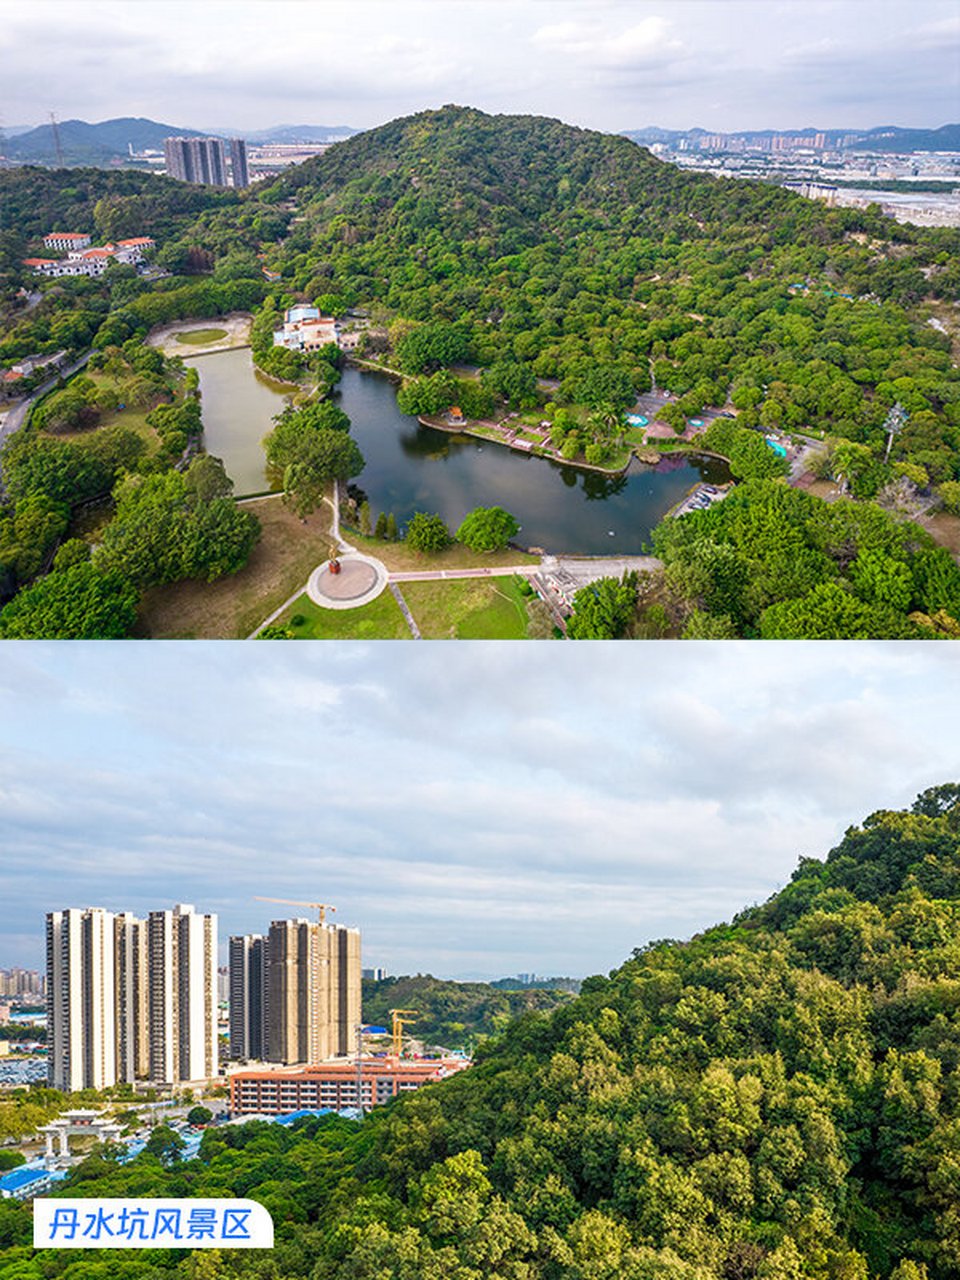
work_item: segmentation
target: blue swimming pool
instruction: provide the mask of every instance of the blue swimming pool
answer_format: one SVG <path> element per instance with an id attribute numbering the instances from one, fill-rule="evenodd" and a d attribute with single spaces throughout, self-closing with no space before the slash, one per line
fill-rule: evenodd
<path id="1" fill-rule="evenodd" d="M 765 441 L 770 448 L 780 457 L 785 458 L 787 455 L 787 449 L 771 437 L 765 437 Z"/>
<path id="2" fill-rule="evenodd" d="M 649 421 L 648 418 L 642 415 L 632 414 L 627 416 L 627 422 L 633 426 L 647 426 Z"/>

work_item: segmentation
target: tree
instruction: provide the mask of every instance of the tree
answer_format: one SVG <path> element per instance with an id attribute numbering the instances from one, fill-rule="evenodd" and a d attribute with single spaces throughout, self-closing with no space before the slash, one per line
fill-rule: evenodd
<path id="1" fill-rule="evenodd" d="M 503 360 L 495 363 L 481 374 L 481 383 L 488 389 L 499 394 L 505 399 L 525 408 L 536 404 L 537 379 L 529 365 L 515 361 Z"/>
<path id="2" fill-rule="evenodd" d="M 514 535 L 518 532 L 520 525 L 512 515 L 499 506 L 489 508 L 479 507 L 475 509 L 466 516 L 456 532 L 456 540 L 476 552 L 492 552 L 503 549 Z"/>
<path id="3" fill-rule="evenodd" d="M 402 337 L 397 345 L 397 356 L 403 369 L 414 374 L 449 366 L 466 359 L 470 353 L 470 337 L 465 325 L 442 322 L 435 322 L 419 326 Z"/>
<path id="4" fill-rule="evenodd" d="M 190 1125 L 199 1127 L 208 1124 L 213 1118 L 213 1111 L 202 1105 L 196 1105 L 187 1114 L 186 1120 Z"/>
<path id="5" fill-rule="evenodd" d="M 197 459 L 185 473 L 170 472 L 147 476 L 133 476 L 121 481 L 116 490 L 116 515 L 107 527 L 96 555 L 97 567 L 116 570 L 138 585 L 144 586 L 190 578 L 213 579 L 237 571 L 246 561 L 261 532 L 258 519 L 225 496 L 205 496 L 218 491 L 220 470 L 208 464 L 214 460 Z"/>
<path id="6" fill-rule="evenodd" d="M 440 515 L 418 512 L 409 520 L 403 540 L 414 550 L 420 553 L 431 553 L 438 552 L 446 548 L 452 540 L 449 531 Z"/>
<path id="7" fill-rule="evenodd" d="M 287 409 L 276 418 L 277 425 L 264 441 L 269 466 L 282 472 L 286 500 L 302 518 L 318 506 L 328 485 L 334 480 L 345 481 L 363 470 L 364 459 L 356 443 L 349 434 L 349 418 L 337 406 L 324 402 L 295 410 Z"/>
<path id="8" fill-rule="evenodd" d="M 915 637 L 917 633 L 907 620 L 886 606 L 872 605 L 860 600 L 835 582 L 818 583 L 807 595 L 769 606 L 760 617 L 761 637 L 767 639 L 893 639 Z"/>
<path id="9" fill-rule="evenodd" d="M 11 639 L 104 639 L 121 638 L 129 634 L 136 618 L 138 591 L 121 573 L 111 571 L 101 572 L 93 563 L 86 561 L 49 574 L 23 590 L 0 611 L 0 637 Z"/>
<path id="10" fill-rule="evenodd" d="M 155 1127 L 148 1138 L 144 1148 L 145 1153 L 155 1157 L 165 1164 L 170 1164 L 180 1160 L 182 1151 L 187 1147 L 184 1139 L 174 1130 L 167 1125 L 162 1124 Z"/>
<path id="11" fill-rule="evenodd" d="M 633 619 L 636 609 L 639 578 L 635 570 L 624 574 L 622 578 L 604 577 L 577 591 L 574 597 L 574 612 L 567 625 L 567 635 L 573 639 L 614 639 L 622 637 Z"/>

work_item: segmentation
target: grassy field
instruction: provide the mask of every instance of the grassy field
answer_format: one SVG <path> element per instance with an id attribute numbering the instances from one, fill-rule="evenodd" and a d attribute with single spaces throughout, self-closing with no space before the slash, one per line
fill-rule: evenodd
<path id="1" fill-rule="evenodd" d="M 499 578 L 408 582 L 401 584 L 402 593 L 425 639 L 500 639 L 509 640 L 526 638 L 528 621 L 526 601 L 515 578 L 508 575 Z"/>
<path id="2" fill-rule="evenodd" d="M 359 640 L 382 639 L 411 639 L 411 634 L 399 606 L 390 590 L 386 589 L 376 600 L 355 609 L 343 610 L 326 609 L 317 605 L 304 593 L 277 621 L 275 625 L 288 627 L 295 639 L 341 639 Z M 303 622 L 291 623 L 294 618 L 300 618 Z"/>
<path id="3" fill-rule="evenodd" d="M 145 422 L 150 409 L 127 408 L 104 414 L 97 426 L 85 430 L 57 433 L 59 437 L 81 445 L 95 438 L 97 432 L 107 427 L 118 426 L 134 432 L 143 439 L 147 447 L 148 453 L 155 453 L 160 447 L 159 437 L 154 429 Z M 116 380 L 100 371 L 87 371 L 83 374 L 100 387 L 106 387 L 119 393 L 120 388 Z"/>
<path id="4" fill-rule="evenodd" d="M 331 555 L 333 548 L 329 536 L 331 510 L 326 504 L 303 523 L 276 498 L 240 504 L 255 513 L 262 523 L 262 535 L 246 566 L 238 574 L 210 583 L 190 581 L 150 589 L 143 598 L 137 635 L 158 638 L 244 638 L 307 581 L 311 571 Z"/>
<path id="5" fill-rule="evenodd" d="M 220 341 L 227 337 L 227 329 L 207 328 L 180 332 L 173 335 L 178 343 L 190 345 L 204 345 Z"/>
<path id="6" fill-rule="evenodd" d="M 473 552 L 459 544 L 455 544 L 438 553 L 422 554 L 414 551 L 402 543 L 382 541 L 371 537 L 365 537 L 351 528 L 344 527 L 342 531 L 343 537 L 360 551 L 378 559 L 391 571 L 433 570 L 508 566 L 539 563 L 540 557 L 510 549 L 490 554 Z"/>

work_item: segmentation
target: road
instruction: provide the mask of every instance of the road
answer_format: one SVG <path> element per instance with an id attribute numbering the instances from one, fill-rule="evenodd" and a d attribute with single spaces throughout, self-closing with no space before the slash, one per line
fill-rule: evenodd
<path id="1" fill-rule="evenodd" d="M 63 369 L 44 383 L 28 398 L 7 411 L 0 424 L 0 446 L 22 426 L 33 404 L 43 395 L 55 387 L 61 377 L 68 378 L 85 366 L 92 353 L 88 352 L 71 365 Z"/>

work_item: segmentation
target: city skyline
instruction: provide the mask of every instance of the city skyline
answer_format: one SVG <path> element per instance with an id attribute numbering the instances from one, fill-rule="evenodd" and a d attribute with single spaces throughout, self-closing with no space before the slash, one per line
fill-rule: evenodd
<path id="1" fill-rule="evenodd" d="M 301 3 L 296 0 L 218 0 L 187 10 L 184 0 L 147 0 L 134 6 L 110 0 L 91 11 L 44 0 L 28 7 L 19 0 L 0 0 L 0 49 L 7 69 L 3 126 L 37 125 L 57 116 L 90 120 L 141 115 L 183 128 L 246 130 L 284 122 L 365 128 L 452 101 L 494 112 L 543 114 L 607 132 L 642 127 L 737 129 L 821 127 L 863 129 L 886 124 L 935 128 L 953 118 L 960 84 L 955 53 L 960 23 L 953 0 L 887 0 L 867 6 L 860 0 L 776 0 L 670 0 L 670 4 L 639 0 L 466 0 L 444 7 L 440 23 L 432 0 Z"/>
<path id="2" fill-rule="evenodd" d="M 579 976 L 612 968 L 653 937 L 686 937 L 766 897 L 787 881 L 802 855 L 823 857 L 847 829 L 878 807 L 907 804 L 925 787 L 960 777 L 960 685 L 954 647 L 897 644 L 655 645 L 644 656 L 642 684 L 629 648 L 454 646 L 449 649 L 331 644 L 318 647 L 182 645 L 156 647 L 145 680 L 139 646 L 37 644 L 8 648 L 0 683 L 3 872 L 0 965 L 41 968 L 44 914 L 67 903 L 145 915 L 159 901 L 191 901 L 220 917 L 220 936 L 263 932 L 270 912 L 256 895 L 319 899 L 338 906 L 337 922 L 363 930 L 365 963 L 400 973 L 492 978 L 525 970 Z"/>

